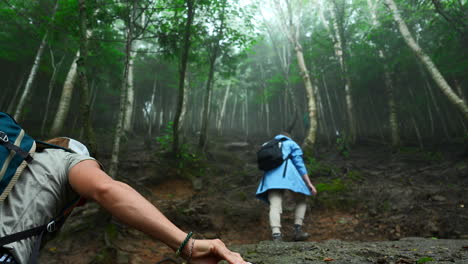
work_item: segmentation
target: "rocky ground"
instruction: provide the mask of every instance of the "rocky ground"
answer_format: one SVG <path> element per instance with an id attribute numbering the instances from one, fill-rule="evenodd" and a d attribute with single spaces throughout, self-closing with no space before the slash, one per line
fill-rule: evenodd
<path id="1" fill-rule="evenodd" d="M 192 156 L 186 156 L 192 163 L 171 160 L 161 152 L 159 147 L 133 146 L 140 150 L 128 149 L 120 165 L 122 170 L 121 180 L 128 182 L 162 210 L 172 221 L 185 230 L 194 230 L 199 238 L 210 238 L 219 237 L 234 249 L 239 251 L 253 263 L 428 263 L 467 263 L 468 213 L 465 204 L 468 199 L 468 159 L 460 155 L 458 146 L 436 148 L 423 151 L 413 148 L 405 148 L 393 152 L 378 144 L 363 142 L 343 153 L 333 146 L 318 150 L 314 158 L 306 157 L 314 184 L 319 188 L 319 195 L 311 199 L 310 206 L 304 228 L 312 235 L 309 241 L 299 243 L 291 242 L 293 203 L 286 199 L 283 217 L 284 243 L 275 244 L 270 242 L 270 232 L 268 226 L 267 206 L 253 197 L 261 175 L 255 164 L 255 143 L 219 140 L 209 150 L 206 161 Z M 118 223 L 100 211 L 97 205 L 90 203 L 84 207 L 76 209 L 60 236 L 46 245 L 42 251 L 42 263 L 156 263 L 165 258 L 173 258 L 173 253 L 164 245 Z M 182 263 L 180 259 L 175 259 L 176 263 Z"/>
<path id="2" fill-rule="evenodd" d="M 264 241 L 256 244 L 235 246 L 233 248 L 239 252 L 249 261 L 254 264 L 288 263 L 289 264 L 316 264 L 320 263 L 347 264 L 402 264 L 425 263 L 436 263 L 440 264 L 447 263 L 456 263 L 461 264 L 468 263 L 468 240 L 461 240 L 431 239 L 415 237 L 413 238 L 404 238 L 397 241 L 361 242 L 349 242 L 337 240 L 329 240 L 321 242 L 301 242 L 275 243 L 268 241 Z"/>

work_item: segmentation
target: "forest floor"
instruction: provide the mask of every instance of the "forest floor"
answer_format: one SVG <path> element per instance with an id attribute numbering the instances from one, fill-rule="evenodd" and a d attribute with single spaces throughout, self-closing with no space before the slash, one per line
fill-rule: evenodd
<path id="1" fill-rule="evenodd" d="M 453 251 L 447 259 L 453 263 L 468 263 L 468 210 L 465 204 L 468 200 L 468 157 L 461 155 L 463 149 L 459 146 L 446 146 L 423 151 L 413 148 L 404 148 L 394 153 L 384 146 L 367 142 L 361 142 L 343 154 L 334 147 L 323 148 L 316 153 L 310 173 L 312 181 L 320 191 L 317 197 L 311 198 L 303 229 L 311 234 L 308 244 L 296 243 L 282 243 L 294 253 L 298 247 L 309 247 L 329 251 L 326 246 L 338 242 L 340 248 L 365 248 L 367 244 L 389 246 L 381 243 L 403 243 L 402 250 L 419 246 L 433 243 L 432 248 L 441 248 Z M 157 206 L 165 215 L 184 230 L 193 230 L 198 238 L 220 238 L 229 246 L 251 255 L 253 249 L 245 245 L 257 248 L 278 246 L 267 242 L 271 239 L 268 221 L 268 208 L 263 202 L 256 200 L 254 194 L 262 174 L 257 170 L 255 160 L 256 144 L 240 141 L 221 139 L 212 140 L 206 160 L 201 161 L 190 155 L 176 161 L 163 154 L 159 145 L 153 145 L 142 142 L 122 152 L 120 164 L 121 180 L 130 184 Z M 173 258 L 178 263 L 182 263 L 181 259 L 175 259 L 172 251 L 162 244 L 109 218 L 95 203 L 89 203 L 83 207 L 75 209 L 60 235 L 42 249 L 41 263 L 156 263 L 165 258 Z M 282 218 L 284 241 L 291 241 L 294 203 L 287 197 Z M 371 252 L 369 256 L 364 254 L 370 263 L 421 263 L 417 256 L 391 259 Z M 301 257 L 302 261 L 260 261 L 258 255 L 248 256 L 256 259 L 256 263 L 313 263 L 314 257 Z M 367 263 L 358 261 L 338 262 L 339 258 L 322 258 L 321 254 L 316 260 L 338 263 Z M 445 239 L 456 239 L 453 248 L 442 243 Z M 426 238 L 424 242 L 404 239 L 408 237 Z M 101 158 L 106 167 L 108 155 Z M 196 161 L 189 164 L 186 160 Z M 393 244 L 392 249 L 399 248 Z"/>

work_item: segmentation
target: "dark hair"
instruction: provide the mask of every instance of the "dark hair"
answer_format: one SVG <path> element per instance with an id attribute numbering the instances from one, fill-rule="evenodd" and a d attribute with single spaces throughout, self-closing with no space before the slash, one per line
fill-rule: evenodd
<path id="1" fill-rule="evenodd" d="M 280 134 L 288 137 L 292 139 L 292 136 L 287 132 L 281 132 Z"/>
<path id="2" fill-rule="evenodd" d="M 69 142 L 70 142 L 69 138 L 63 137 L 56 137 L 58 138 L 54 138 L 44 141 L 47 143 L 53 144 L 61 147 L 68 148 L 69 148 Z"/>

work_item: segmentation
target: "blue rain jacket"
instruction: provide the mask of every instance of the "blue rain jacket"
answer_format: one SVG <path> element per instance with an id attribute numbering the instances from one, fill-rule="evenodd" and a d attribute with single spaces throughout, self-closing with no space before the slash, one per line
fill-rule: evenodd
<path id="1" fill-rule="evenodd" d="M 289 139 L 282 142 L 282 147 L 283 159 L 285 159 L 291 154 L 291 158 L 283 162 L 280 166 L 269 171 L 266 171 L 259 184 L 255 197 L 269 204 L 267 191 L 271 189 L 288 189 L 295 192 L 311 196 L 311 193 L 302 178 L 303 175 L 308 174 L 302 157 L 303 153 L 299 145 L 290 138 L 283 135 L 278 135 L 274 137 L 277 139 L 285 138 Z M 284 171 L 286 166 L 286 172 Z"/>

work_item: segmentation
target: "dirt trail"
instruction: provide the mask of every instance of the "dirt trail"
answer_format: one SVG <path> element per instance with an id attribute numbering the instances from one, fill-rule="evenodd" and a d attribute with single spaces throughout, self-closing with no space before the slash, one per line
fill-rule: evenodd
<path id="1" fill-rule="evenodd" d="M 363 146 L 351 150 L 349 156 L 344 157 L 333 151 L 319 151 L 314 167 L 313 182 L 325 189 L 317 197 L 311 200 L 304 229 L 312 235 L 308 242 L 319 242 L 334 239 L 345 241 L 376 241 L 395 240 L 409 236 L 468 239 L 468 213 L 464 203 L 468 200 L 468 160 L 453 156 L 451 152 L 432 153 L 413 151 L 392 153 L 376 146 Z M 229 245 L 256 244 L 270 239 L 267 206 L 253 197 L 261 174 L 255 166 L 255 149 L 250 143 L 222 141 L 212 147 L 202 173 L 177 177 L 182 170 L 174 167 L 163 155 L 125 155 L 129 159 L 121 161 L 121 166 L 130 176 L 122 177 L 159 207 L 162 212 L 184 230 L 194 230 L 199 238 L 210 238 L 219 237 Z M 54 240 L 45 247 L 42 254 L 43 263 L 154 263 L 166 257 L 173 257 L 173 252 L 161 243 L 150 239 L 139 232 L 127 228 L 114 221 L 110 224 L 102 220 L 104 216 L 94 203 L 75 211 L 58 239 Z M 283 216 L 283 227 L 286 241 L 291 240 L 293 216 L 293 204 L 286 200 Z"/>

